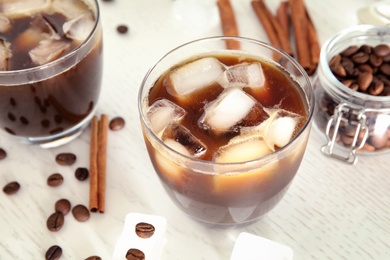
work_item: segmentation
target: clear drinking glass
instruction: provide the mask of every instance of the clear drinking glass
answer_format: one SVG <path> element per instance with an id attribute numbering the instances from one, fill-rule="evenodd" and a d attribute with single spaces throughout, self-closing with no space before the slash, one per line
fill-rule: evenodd
<path id="1" fill-rule="evenodd" d="M 145 143 L 152 163 L 165 189 L 176 205 L 188 215 L 200 221 L 211 224 L 238 224 L 255 221 L 275 207 L 285 194 L 299 167 L 304 154 L 310 131 L 314 104 L 313 90 L 308 76 L 298 63 L 292 58 L 283 52 L 265 43 L 252 39 L 236 37 L 212 37 L 194 41 L 180 46 L 163 56 L 147 73 L 141 85 L 138 99 L 140 116 Z M 161 76 L 170 68 L 189 58 L 198 57 L 208 54 L 215 55 L 224 55 L 232 53 L 238 57 L 251 57 L 271 63 L 282 70 L 295 83 L 298 96 L 302 101 L 304 112 L 306 116 L 296 134 L 286 145 L 267 155 L 246 161 L 234 162 L 218 162 L 193 157 L 173 149 L 161 140 L 161 135 L 153 132 L 152 123 L 148 116 L 149 102 L 149 94 Z M 239 50 L 226 49 L 226 40 L 238 41 L 241 46 Z M 283 66 L 272 59 L 282 62 Z M 282 93 L 281 95 L 289 95 L 289 93 Z"/>
<path id="2" fill-rule="evenodd" d="M 38 0 L 34 1 L 5 1 L 0 4 L 1 15 L 0 34 L 0 45 L 3 55 L 0 60 L 0 127 L 2 132 L 9 137 L 13 137 L 25 143 L 41 145 L 43 147 L 54 147 L 70 141 L 77 137 L 88 124 L 95 111 L 99 96 L 101 85 L 103 57 L 102 34 L 98 2 L 94 0 L 77 0 L 73 1 L 57 0 L 49 1 Z"/>

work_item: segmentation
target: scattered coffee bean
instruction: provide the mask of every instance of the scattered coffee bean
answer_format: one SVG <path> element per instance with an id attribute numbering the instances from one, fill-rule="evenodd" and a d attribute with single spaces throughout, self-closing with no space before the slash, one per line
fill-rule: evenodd
<path id="1" fill-rule="evenodd" d="M 80 222 L 84 222 L 87 221 L 90 217 L 90 213 L 88 209 L 83 205 L 80 204 L 73 207 L 72 212 L 73 215 L 76 220 Z"/>
<path id="2" fill-rule="evenodd" d="M 80 167 L 78 168 L 77 168 L 75 172 L 75 176 L 79 181 L 83 181 L 87 179 L 88 179 L 89 175 L 89 170 L 86 168 Z"/>
<path id="3" fill-rule="evenodd" d="M 125 123 L 125 120 L 121 117 L 116 117 L 114 118 L 110 121 L 109 126 L 111 130 L 116 131 L 120 130 L 124 127 Z"/>
<path id="4" fill-rule="evenodd" d="M 61 185 L 63 182 L 63 177 L 62 175 L 58 173 L 54 173 L 49 176 L 47 180 L 47 184 L 52 187 L 56 187 Z"/>
<path id="5" fill-rule="evenodd" d="M 3 189 L 4 193 L 8 194 L 6 195 L 11 195 L 16 193 L 20 188 L 20 184 L 18 182 L 14 181 L 12 182 L 11 182 L 5 185 Z"/>
<path id="6" fill-rule="evenodd" d="M 143 222 L 139 222 L 135 227 L 135 231 L 138 236 L 142 238 L 149 238 L 153 235 L 155 231 L 155 227 L 152 225 L 148 223 Z"/>
<path id="7" fill-rule="evenodd" d="M 141 250 L 134 248 L 132 248 L 128 250 L 125 257 L 126 257 L 127 260 L 143 260 L 145 259 L 145 255 Z"/>
<path id="8" fill-rule="evenodd" d="M 74 154 L 70 153 L 61 153 L 56 156 L 56 162 L 60 165 L 70 165 L 74 164 L 76 160 L 76 156 Z"/>
<path id="9" fill-rule="evenodd" d="M 85 259 L 86 260 L 102 260 L 102 258 L 98 256 L 91 256 Z"/>
<path id="10" fill-rule="evenodd" d="M 119 25 L 117 26 L 117 30 L 120 34 L 124 34 L 128 32 L 128 27 L 125 25 Z"/>
<path id="11" fill-rule="evenodd" d="M 55 232 L 60 230 L 64 224 L 64 215 L 60 212 L 56 212 L 52 214 L 51 214 L 47 220 L 47 227 L 50 231 Z"/>
<path id="12" fill-rule="evenodd" d="M 57 245 L 52 245 L 47 251 L 45 255 L 45 259 L 48 260 L 55 260 L 60 259 L 60 258 L 62 255 L 62 249 L 61 247 Z"/>
<path id="13" fill-rule="evenodd" d="M 69 200 L 65 199 L 59 199 L 55 204 L 55 212 L 61 212 L 64 216 L 68 214 L 71 208 L 71 204 Z"/>
<path id="14" fill-rule="evenodd" d="M 4 159 L 7 155 L 6 151 L 4 149 L 0 148 L 0 160 Z"/>

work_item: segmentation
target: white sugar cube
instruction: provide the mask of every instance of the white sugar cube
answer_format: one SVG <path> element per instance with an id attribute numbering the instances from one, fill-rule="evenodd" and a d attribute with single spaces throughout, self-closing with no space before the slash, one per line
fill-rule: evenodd
<path id="1" fill-rule="evenodd" d="M 293 260 L 293 250 L 287 246 L 259 236 L 244 232 L 242 232 L 238 237 L 235 244 L 230 260 L 257 260 L 261 259 L 274 260 Z"/>
<path id="2" fill-rule="evenodd" d="M 145 259 L 159 259 L 164 245 L 166 241 L 165 235 L 166 227 L 166 220 L 164 217 L 155 215 L 150 215 L 138 213 L 130 213 L 126 216 L 123 229 L 115 247 L 112 259 L 117 260 L 126 260 L 126 254 L 130 248 L 137 249 L 141 251 L 145 254 Z M 146 223 L 152 225 L 154 228 L 154 233 L 150 237 L 144 238 L 137 235 L 136 230 L 136 226 L 140 223 Z"/>

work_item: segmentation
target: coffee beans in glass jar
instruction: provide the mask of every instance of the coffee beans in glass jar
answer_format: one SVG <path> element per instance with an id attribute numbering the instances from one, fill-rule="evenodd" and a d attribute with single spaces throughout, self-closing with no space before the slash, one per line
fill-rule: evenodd
<path id="1" fill-rule="evenodd" d="M 345 29 L 324 43 L 321 52 L 320 63 L 317 75 L 314 82 L 317 105 L 314 121 L 317 128 L 327 136 L 329 142 L 322 147 L 322 151 L 326 154 L 351 163 L 356 163 L 357 159 L 356 154 L 376 154 L 390 151 L 390 45 L 387 40 L 390 35 L 390 28 L 370 25 L 360 25 Z M 343 152 L 338 153 L 338 149 Z"/>

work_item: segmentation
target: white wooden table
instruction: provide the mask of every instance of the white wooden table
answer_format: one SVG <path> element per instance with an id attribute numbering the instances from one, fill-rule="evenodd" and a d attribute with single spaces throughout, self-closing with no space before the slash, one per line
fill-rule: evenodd
<path id="1" fill-rule="evenodd" d="M 43 259 L 46 250 L 53 244 L 59 244 L 64 252 L 62 259 L 83 259 L 92 255 L 98 255 L 104 259 L 110 259 L 123 226 L 126 214 L 132 212 L 159 215 L 167 219 L 166 242 L 160 259 L 196 260 L 201 259 L 223 260 L 229 259 L 238 234 L 244 231 L 267 238 L 291 247 L 294 251 L 294 259 L 390 259 L 390 155 L 361 157 L 356 166 L 347 165 L 330 159 L 321 154 L 320 147 L 325 140 L 313 129 L 302 165 L 288 193 L 277 207 L 260 221 L 244 227 L 224 229 L 211 229 L 185 216 L 170 200 L 162 188 L 149 160 L 141 134 L 137 108 L 137 94 L 141 81 L 147 70 L 154 62 L 173 47 L 196 38 L 222 34 L 214 0 L 115 0 L 111 2 L 100 2 L 104 36 L 104 78 L 98 113 L 107 113 L 109 117 L 120 116 L 126 118 L 126 127 L 119 132 L 109 132 L 107 171 L 106 213 L 102 214 L 93 214 L 87 222 L 81 224 L 68 215 L 63 229 L 56 233 L 49 232 L 46 227 L 46 219 L 54 210 L 54 202 L 61 198 L 68 198 L 73 205 L 80 204 L 88 205 L 89 183 L 75 180 L 74 172 L 77 167 L 88 167 L 89 153 L 89 130 L 73 142 L 58 148 L 45 150 L 39 147 L 23 145 L 0 135 L 0 146 L 9 153 L 5 160 L 0 161 L 0 187 L 16 179 L 22 186 L 19 193 L 9 196 L 0 191 L 0 259 Z M 359 0 L 305 0 L 322 42 L 340 30 L 359 23 L 356 14 L 357 9 L 375 1 Z M 268 41 L 250 5 L 250 0 L 232 0 L 236 13 L 241 35 Z M 59 152 L 74 152 L 78 157 L 75 165 L 68 167 L 56 165 L 54 158 Z M 59 172 L 66 178 L 62 186 L 53 188 L 47 186 L 46 178 L 54 172 Z M 129 32 L 122 36 L 115 28 L 122 23 L 129 27 Z M 266 1 L 273 9 L 279 1 Z M 181 4 L 186 1 L 185 9 Z"/>

